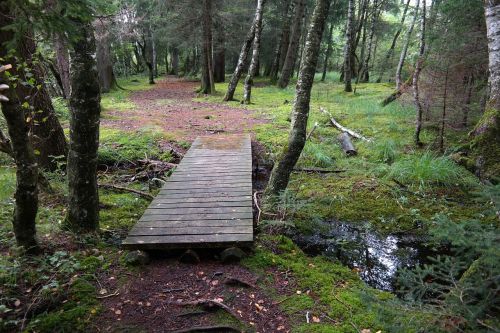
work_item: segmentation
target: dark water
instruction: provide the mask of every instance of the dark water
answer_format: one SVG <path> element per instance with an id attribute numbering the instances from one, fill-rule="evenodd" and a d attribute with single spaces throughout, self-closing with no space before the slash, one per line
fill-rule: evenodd
<path id="1" fill-rule="evenodd" d="M 412 236 L 390 235 L 383 235 L 371 230 L 365 225 L 356 225 L 335 221 L 328 221 L 322 223 L 320 232 L 307 236 L 297 234 L 291 235 L 293 239 L 308 255 L 323 255 L 329 258 L 338 260 L 349 267 L 355 269 L 366 283 L 375 288 L 383 290 L 392 291 L 396 290 L 396 279 L 398 272 L 401 268 L 411 268 L 425 261 L 430 252 L 423 244 L 422 240 Z"/>

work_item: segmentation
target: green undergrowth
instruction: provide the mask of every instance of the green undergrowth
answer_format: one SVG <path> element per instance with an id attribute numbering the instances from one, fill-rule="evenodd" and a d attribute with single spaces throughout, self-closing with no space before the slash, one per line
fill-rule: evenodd
<path id="1" fill-rule="evenodd" d="M 302 206 L 287 217 L 305 230 L 314 229 L 316 220 L 333 219 L 354 222 L 368 222 L 385 233 L 406 231 L 425 232 L 425 225 L 437 213 L 446 213 L 452 218 L 466 217 L 477 218 L 484 207 L 474 201 L 470 193 L 481 187 L 476 178 L 464 168 L 456 164 L 448 157 L 432 150 L 435 145 L 437 133 L 433 128 L 424 128 L 421 137 L 427 147 L 417 149 L 413 143 L 414 121 L 415 114 L 413 105 L 406 105 L 397 101 L 381 108 L 380 103 L 393 89 L 392 85 L 371 83 L 357 84 L 356 93 L 345 93 L 338 79 L 338 73 L 328 73 L 326 81 L 322 82 L 318 73 L 311 95 L 311 103 L 308 132 L 318 124 L 305 146 L 297 167 L 313 167 L 333 169 L 341 172 L 332 174 L 306 174 L 297 172 L 292 174 L 289 189 Z M 288 138 L 295 88 L 293 83 L 285 89 L 276 88 L 263 78 L 259 78 L 252 92 L 252 105 L 242 105 L 236 102 L 230 102 L 232 106 L 248 108 L 255 110 L 254 116 L 268 121 L 255 127 L 256 139 L 264 145 L 270 160 L 277 160 Z M 337 136 L 341 133 L 330 125 L 329 117 L 320 111 L 320 107 L 325 109 L 342 125 L 363 135 L 372 141 L 352 140 L 358 151 L 358 156 L 348 157 L 339 147 Z M 467 134 L 453 129 L 444 140 L 447 144 L 446 151 L 452 152 L 459 143 L 457 139 Z M 219 102 L 228 84 L 216 84 L 219 95 L 199 98 Z M 235 99 L 242 99 L 242 83 L 235 92 Z"/>
<path id="2" fill-rule="evenodd" d="M 266 275 L 266 269 L 273 267 L 278 267 L 280 271 L 285 272 L 297 283 L 296 290 L 291 290 L 292 294 L 287 296 L 275 296 L 281 307 L 292 319 L 292 332 L 327 332 L 331 333 L 350 332 L 358 332 L 363 330 L 391 332 L 419 332 L 420 326 L 420 321 L 425 319 L 427 314 L 402 306 L 392 294 L 367 287 L 359 278 L 356 273 L 341 264 L 327 260 L 321 257 L 312 258 L 306 255 L 289 239 L 283 236 L 263 236 L 259 241 L 254 255 L 244 260 L 243 264 L 267 277 L 266 284 L 272 285 L 272 275 Z M 319 322 L 307 324 L 305 320 L 306 313 L 310 318 L 317 317 Z M 400 330 L 393 329 L 400 326 Z"/>
<path id="3" fill-rule="evenodd" d="M 103 93 L 101 97 L 102 117 L 112 117 L 109 113 L 109 111 L 126 111 L 135 108 L 136 106 L 130 99 L 130 94 L 136 91 L 151 89 L 154 85 L 149 85 L 147 77 L 140 75 L 137 75 L 126 78 L 119 78 L 118 83 L 123 89 L 117 87 L 108 93 Z"/>

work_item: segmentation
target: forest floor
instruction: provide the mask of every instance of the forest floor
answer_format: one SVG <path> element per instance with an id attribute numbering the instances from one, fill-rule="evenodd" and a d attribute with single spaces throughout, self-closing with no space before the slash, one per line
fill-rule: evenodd
<path id="1" fill-rule="evenodd" d="M 149 200 L 133 193 L 118 193 L 105 188 L 100 191 L 100 213 L 101 237 L 80 237 L 61 230 L 67 193 L 64 169 L 47 174 L 54 192 L 41 194 L 37 230 L 47 254 L 33 258 L 18 257 L 10 222 L 13 209 L 14 169 L 10 160 L 0 158 L 0 331 L 70 332 L 74 331 L 151 332 L 172 331 L 200 325 L 227 325 L 249 332 L 365 332 L 390 331 L 397 326 L 403 332 L 417 332 L 423 328 L 438 330 L 434 313 L 402 304 L 391 290 L 394 286 L 387 279 L 380 283 L 377 271 L 393 277 L 397 268 L 409 267 L 416 262 L 396 256 L 408 247 L 408 240 L 396 237 L 426 238 L 429 227 L 437 223 L 437 213 L 457 221 L 484 215 L 489 206 L 471 194 L 481 187 L 471 174 L 451 161 L 432 154 L 437 130 L 429 125 L 422 135 L 427 145 L 424 149 L 412 148 L 413 108 L 402 103 L 394 103 L 383 109 L 378 102 L 392 91 L 392 85 L 364 84 L 358 86 L 356 94 L 344 94 L 336 76 L 329 75 L 326 82 L 316 82 L 312 93 L 310 127 L 317 123 L 317 128 L 307 143 L 297 166 L 339 170 L 326 174 L 297 172 L 293 174 L 289 188 L 276 207 L 263 207 L 266 213 L 259 222 L 255 249 L 239 264 L 221 264 L 214 253 L 205 255 L 199 264 L 180 264 L 175 256 L 154 256 L 148 265 L 130 266 L 118 245 L 149 204 Z M 258 79 L 251 105 L 220 102 L 227 84 L 218 84 L 215 96 L 199 96 L 195 93 L 198 83 L 169 77 L 150 87 L 143 76 L 119 80 L 127 90 L 117 90 L 103 96 L 98 178 L 100 183 L 114 184 L 156 194 L 158 190 L 151 178 L 169 176 L 169 169 L 156 169 L 149 164 L 150 160 L 177 163 L 197 135 L 250 132 L 255 145 L 256 189 L 262 189 L 272 164 L 286 141 L 294 92 L 293 84 L 283 91 Z M 318 110 L 320 106 L 329 110 L 340 123 L 371 138 L 372 142 L 355 142 L 359 153 L 355 158 L 345 156 L 336 142 L 337 131 L 330 126 L 328 118 Z M 68 111 L 64 101 L 57 98 L 54 102 L 63 126 L 67 127 Z M 467 129 L 446 131 L 449 151 Z M 216 300 L 229 308 L 196 306 L 191 304 L 206 299 Z M 340 224 L 345 234 L 331 234 Z M 241 280 L 237 286 L 227 283 L 229 279 Z M 354 252 L 370 262 L 361 262 Z M 235 97 L 242 96 L 240 86 Z M 315 256 L 327 253 L 334 256 Z"/>

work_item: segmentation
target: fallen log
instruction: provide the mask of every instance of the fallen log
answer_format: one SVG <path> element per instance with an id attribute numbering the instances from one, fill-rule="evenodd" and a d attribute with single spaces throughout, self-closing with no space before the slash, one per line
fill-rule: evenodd
<path id="1" fill-rule="evenodd" d="M 99 187 L 111 190 L 113 190 L 121 192 L 128 192 L 136 194 L 148 199 L 154 199 L 154 196 L 150 194 L 137 190 L 125 187 L 109 184 L 98 184 Z"/>
<path id="2" fill-rule="evenodd" d="M 406 89 L 412 86 L 413 80 L 412 82 L 413 77 L 413 73 L 402 86 L 392 93 L 381 102 L 381 106 L 384 107 L 386 106 L 397 99 L 403 94 Z"/>
<path id="3" fill-rule="evenodd" d="M 358 133 L 343 126 L 335 120 L 331 114 L 325 109 L 321 107 L 320 106 L 320 111 L 322 112 L 329 117 L 329 119 L 332 125 L 333 126 L 342 132 L 346 132 L 347 133 L 351 136 L 362 140 L 368 142 L 372 142 L 372 140 L 365 137 Z"/>
<path id="4" fill-rule="evenodd" d="M 354 145 L 351 140 L 349 134 L 346 132 L 342 132 L 344 133 L 339 134 L 337 138 L 338 139 L 342 149 L 345 153 L 345 154 L 349 156 L 353 156 L 357 155 L 357 151 Z"/>
<path id="5" fill-rule="evenodd" d="M 296 172 L 316 173 L 340 173 L 348 171 L 346 170 L 339 170 L 331 169 L 313 168 L 294 168 L 293 171 Z"/>

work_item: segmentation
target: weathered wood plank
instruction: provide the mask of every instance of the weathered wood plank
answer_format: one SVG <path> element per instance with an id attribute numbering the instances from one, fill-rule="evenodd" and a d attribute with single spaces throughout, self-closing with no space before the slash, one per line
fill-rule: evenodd
<path id="1" fill-rule="evenodd" d="M 211 202 L 218 200 L 230 201 L 234 200 L 238 201 L 242 199 L 252 199 L 251 192 L 245 190 L 243 191 L 235 191 L 231 193 L 202 193 L 177 193 L 176 195 L 172 195 L 164 192 L 160 192 L 156 197 L 158 199 L 166 199 L 175 201 L 179 202 L 179 200 L 182 202 L 189 200 L 194 200 L 191 202 L 196 202 L 200 198 L 202 203 L 206 199 L 210 199 L 210 203 Z"/>
<path id="2" fill-rule="evenodd" d="M 151 236 L 133 236 L 126 239 L 123 244 L 133 244 L 156 243 L 209 243 L 232 242 L 249 242 L 253 241 L 253 235 L 250 233 L 243 233 L 239 234 L 210 234 L 188 235 L 173 235 Z"/>
<path id="3" fill-rule="evenodd" d="M 225 226 L 227 227 L 216 226 L 180 227 L 145 227 L 135 226 L 129 233 L 130 236 L 142 236 L 140 235 L 149 236 L 174 235 L 189 235 L 212 234 L 252 234 L 253 230 L 252 226 Z"/>
<path id="4" fill-rule="evenodd" d="M 163 194 L 167 194 L 172 193 L 172 194 L 179 193 L 212 193 L 231 194 L 235 194 L 235 192 L 251 193 L 252 189 L 251 185 L 245 185 L 247 186 L 225 187 L 200 188 L 188 189 L 189 188 L 183 189 L 161 189 L 159 193 Z"/>
<path id="5" fill-rule="evenodd" d="M 216 227 L 239 226 L 253 226 L 253 218 L 249 218 L 245 219 L 227 220 L 229 219 L 221 220 L 199 220 L 169 221 L 165 220 L 145 221 L 139 221 L 136 224 L 137 227 L 162 227 L 166 228 L 171 227 L 175 228 L 180 227 L 190 227 L 211 226 Z"/>
<path id="6" fill-rule="evenodd" d="M 240 201 L 232 201 L 226 202 L 222 201 L 214 202 L 215 201 L 209 202 L 177 202 L 173 203 L 171 202 L 164 202 L 160 200 L 155 200 L 150 204 L 149 208 L 175 209 L 176 208 L 211 208 L 234 207 L 252 207 L 252 200 Z"/>
<path id="7" fill-rule="evenodd" d="M 247 206 L 245 207 L 206 207 L 184 208 L 167 208 L 161 207 L 149 208 L 143 213 L 146 215 L 160 214 L 161 215 L 181 215 L 204 214 L 209 214 L 242 213 L 248 213 L 250 217 L 252 213 L 252 206 Z"/>
<path id="8" fill-rule="evenodd" d="M 200 220 L 204 219 L 209 220 L 217 220 L 240 219 L 247 219 L 250 217 L 248 213 L 216 213 L 196 214 L 182 215 L 160 214 L 148 214 L 143 215 L 139 221 L 154 221 L 158 220 L 171 221 L 177 221 Z"/>

